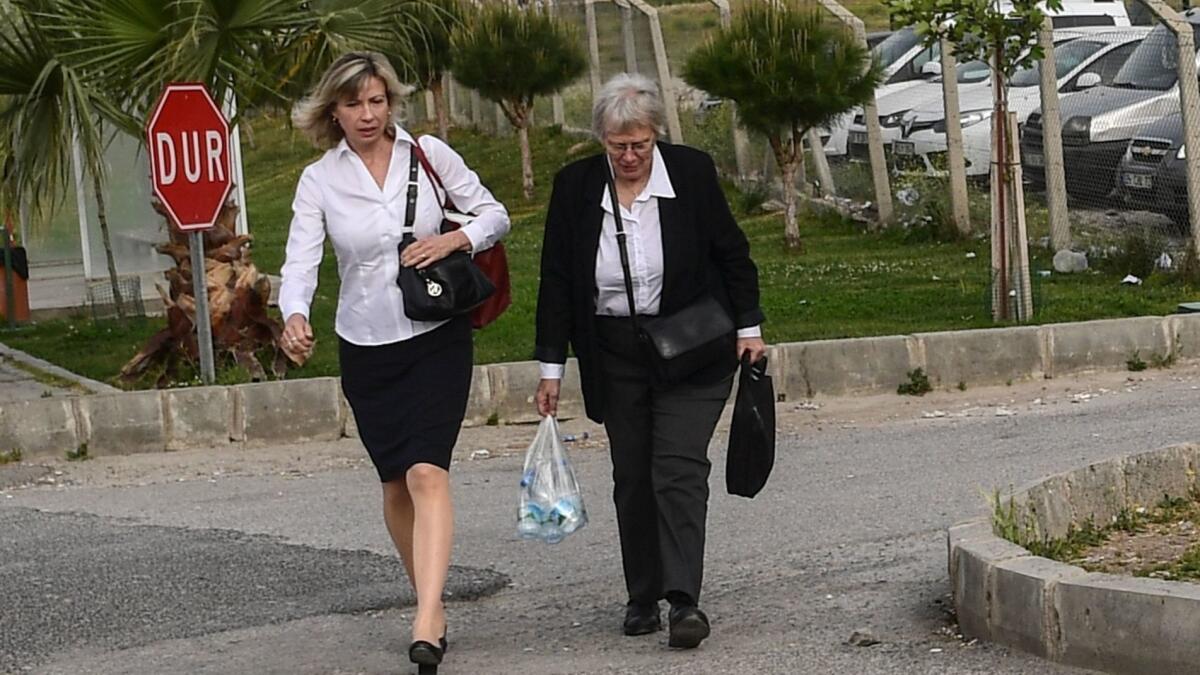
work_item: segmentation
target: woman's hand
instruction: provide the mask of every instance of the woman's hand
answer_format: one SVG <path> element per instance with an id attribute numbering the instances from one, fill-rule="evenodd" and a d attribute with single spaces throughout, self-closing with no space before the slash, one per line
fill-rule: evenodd
<path id="1" fill-rule="evenodd" d="M 401 265 L 406 266 L 415 266 L 422 269 L 456 251 L 470 251 L 472 247 L 470 240 L 460 229 L 443 234 L 418 240 L 405 247 L 401 255 Z"/>
<path id="2" fill-rule="evenodd" d="M 290 360 L 301 366 L 309 357 L 315 344 L 311 326 L 306 318 L 301 314 L 293 314 L 286 320 L 284 329 L 279 341 L 279 346 Z"/>
<path id="3" fill-rule="evenodd" d="M 757 362 L 765 355 L 766 345 L 764 341 L 759 337 L 751 338 L 738 338 L 736 344 L 737 355 L 740 362 L 745 354 L 749 354 L 749 360 L 752 364 Z"/>
<path id="4" fill-rule="evenodd" d="M 538 413 L 542 416 L 556 416 L 561 384 L 561 380 L 557 379 L 540 379 L 535 396 Z"/>

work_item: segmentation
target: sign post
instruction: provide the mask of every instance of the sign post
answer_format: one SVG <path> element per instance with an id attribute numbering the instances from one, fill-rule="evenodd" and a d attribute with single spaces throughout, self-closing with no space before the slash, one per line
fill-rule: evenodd
<path id="1" fill-rule="evenodd" d="M 206 385 L 216 380 L 206 278 L 203 232 L 212 228 L 231 190 L 229 124 L 203 84 L 193 83 L 173 83 L 167 85 L 147 124 L 146 131 L 154 193 L 161 201 L 177 229 L 188 234 L 191 259 L 196 326 L 202 379 Z"/>

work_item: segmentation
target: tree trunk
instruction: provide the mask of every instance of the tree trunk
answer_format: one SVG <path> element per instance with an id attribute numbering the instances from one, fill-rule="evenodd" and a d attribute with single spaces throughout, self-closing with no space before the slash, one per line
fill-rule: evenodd
<path id="1" fill-rule="evenodd" d="M 797 214 L 797 204 L 795 184 L 798 160 L 802 161 L 802 156 L 798 151 L 793 137 L 786 147 L 778 135 L 770 135 L 768 139 L 776 160 L 780 173 L 782 191 L 785 210 L 785 239 L 787 247 L 794 250 L 802 250 L 802 244 L 798 229 Z"/>
<path id="2" fill-rule="evenodd" d="M 993 302 L 992 313 L 994 321 L 1002 321 L 1009 319 L 1009 288 L 1010 274 L 1008 233 L 1009 211 L 1009 180 L 1010 174 L 1008 170 L 1009 144 L 1006 121 L 1007 104 L 1005 86 L 1005 78 L 999 67 L 1003 52 L 1003 44 L 996 46 L 994 51 L 992 81 L 993 86 L 992 145 L 992 154 L 995 159 L 992 172 L 991 202 L 992 222 L 991 226 L 992 250 Z"/>
<path id="3" fill-rule="evenodd" d="M 430 84 L 429 89 L 433 96 L 434 102 L 435 112 L 437 120 L 439 135 L 444 141 L 449 141 L 449 130 L 450 124 L 449 115 L 446 102 L 445 81 L 445 73 L 440 73 Z"/>
<path id="4" fill-rule="evenodd" d="M 93 175 L 93 183 L 97 204 L 97 216 L 101 232 L 102 242 L 105 251 L 107 267 L 112 288 L 113 300 L 119 319 L 125 319 L 125 311 L 112 249 L 103 189 L 99 177 Z"/>
<path id="5" fill-rule="evenodd" d="M 523 188 L 524 196 L 526 200 L 532 200 L 534 197 L 534 178 L 527 120 L 523 120 L 522 124 L 518 129 L 518 133 L 521 153 Z"/>

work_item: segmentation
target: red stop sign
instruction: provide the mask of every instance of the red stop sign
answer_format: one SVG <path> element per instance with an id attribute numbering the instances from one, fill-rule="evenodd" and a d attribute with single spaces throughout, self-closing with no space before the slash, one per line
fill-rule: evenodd
<path id="1" fill-rule="evenodd" d="M 212 227 L 231 188 L 231 179 L 228 123 L 204 85 L 195 83 L 174 83 L 167 85 L 147 124 L 146 131 L 154 193 L 163 203 L 175 224 L 182 231 L 204 230 Z"/>

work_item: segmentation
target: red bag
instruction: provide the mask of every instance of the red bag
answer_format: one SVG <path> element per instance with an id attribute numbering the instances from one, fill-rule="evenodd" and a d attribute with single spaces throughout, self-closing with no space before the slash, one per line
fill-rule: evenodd
<path id="1" fill-rule="evenodd" d="M 506 252 L 502 242 L 497 242 L 493 246 L 474 255 L 473 260 L 497 289 L 490 297 L 470 312 L 472 324 L 475 329 L 480 329 L 495 321 L 511 304 L 512 299 L 510 279 Z M 414 146 L 415 153 L 427 175 L 442 191 L 446 198 L 442 206 L 444 217 L 442 232 L 451 231 L 470 221 L 453 204 L 440 177 L 429 162 L 418 141 Z"/>

